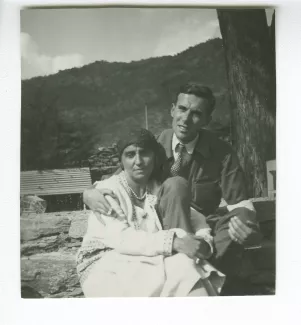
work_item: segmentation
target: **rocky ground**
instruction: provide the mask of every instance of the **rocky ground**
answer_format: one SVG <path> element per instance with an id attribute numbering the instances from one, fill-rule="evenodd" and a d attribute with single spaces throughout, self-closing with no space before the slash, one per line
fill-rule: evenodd
<path id="1" fill-rule="evenodd" d="M 69 212 L 42 214 L 23 214 L 21 218 L 21 275 L 23 290 L 24 294 L 38 294 L 43 297 L 79 297 L 83 295 L 79 285 L 76 272 L 75 255 L 81 244 L 82 238 L 86 230 L 88 211 L 77 211 L 75 212 Z"/>
<path id="2" fill-rule="evenodd" d="M 76 273 L 75 255 L 81 244 L 82 238 L 86 230 L 89 211 L 77 211 L 73 212 L 45 213 L 38 214 L 32 213 L 23 213 L 21 217 L 21 265 L 22 297 L 40 298 L 83 297 Z M 251 284 L 244 282 L 239 284 L 240 288 L 246 286 L 245 290 L 247 294 L 274 294 L 275 268 L 275 225 L 274 221 L 275 217 L 275 201 L 264 199 L 254 201 L 260 219 L 265 238 L 266 246 L 262 254 L 257 254 L 251 253 L 252 267 L 255 268 L 253 274 L 252 287 L 247 287 Z"/>
<path id="3" fill-rule="evenodd" d="M 76 272 L 75 255 L 81 244 L 82 238 L 86 230 L 88 211 L 61 212 L 53 213 L 44 213 L 46 209 L 46 202 L 39 198 L 34 196 L 21 197 L 21 265 L 22 297 L 29 297 L 37 298 L 46 297 L 82 297 L 83 295 L 80 288 Z M 113 173 L 119 165 L 116 143 L 109 147 L 99 147 L 96 151 L 89 159 L 89 164 L 91 172 L 92 182 L 99 180 Z"/>

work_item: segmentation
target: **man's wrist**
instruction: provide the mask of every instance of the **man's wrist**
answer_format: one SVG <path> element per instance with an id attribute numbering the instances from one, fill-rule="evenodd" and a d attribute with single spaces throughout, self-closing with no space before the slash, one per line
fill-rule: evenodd
<path id="1" fill-rule="evenodd" d="M 202 239 L 201 243 L 201 247 L 199 251 L 204 257 L 205 259 L 210 257 L 212 254 L 212 247 L 209 242 L 204 239 Z"/>
<path id="2" fill-rule="evenodd" d="M 172 251 L 175 252 L 179 252 L 181 244 L 182 239 L 178 237 L 175 235 L 173 240 Z"/>

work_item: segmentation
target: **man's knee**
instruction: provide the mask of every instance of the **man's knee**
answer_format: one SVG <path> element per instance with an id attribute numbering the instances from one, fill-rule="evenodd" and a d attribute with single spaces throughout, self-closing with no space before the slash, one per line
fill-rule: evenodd
<path id="1" fill-rule="evenodd" d="M 188 182 L 185 178 L 178 176 L 174 176 L 176 177 L 171 177 L 166 180 L 165 181 L 162 185 L 166 191 L 176 193 L 177 195 L 183 193 L 183 194 L 187 194 L 189 192 L 188 189 Z"/>
<path id="2" fill-rule="evenodd" d="M 257 223 L 256 214 L 256 212 L 244 207 L 240 207 L 234 209 L 223 216 L 220 216 L 219 220 L 216 223 L 215 228 L 215 232 L 217 233 L 221 231 L 223 232 L 224 231 L 229 229 L 229 224 L 230 220 L 234 217 L 238 217 L 242 222 L 246 224 L 247 221 L 251 221 L 255 224 Z"/>
<path id="3" fill-rule="evenodd" d="M 190 215 L 190 209 L 191 197 L 190 192 L 188 189 L 188 182 L 184 178 L 178 177 L 173 177 L 166 180 L 162 185 L 158 194 L 157 209 L 159 215 L 161 216 L 164 229 L 179 228 L 184 230 L 189 233 L 192 232 L 191 226 Z"/>
<path id="4" fill-rule="evenodd" d="M 231 213 L 240 219 L 243 223 L 247 223 L 249 221 L 255 224 L 257 224 L 256 212 L 244 207 L 239 207 L 241 208 L 237 208 L 231 211 Z"/>

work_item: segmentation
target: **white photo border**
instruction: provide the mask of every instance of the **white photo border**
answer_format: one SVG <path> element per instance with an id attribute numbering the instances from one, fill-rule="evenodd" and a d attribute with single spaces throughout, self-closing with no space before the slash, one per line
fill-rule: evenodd
<path id="1" fill-rule="evenodd" d="M 300 130 L 301 110 L 299 96 L 300 92 L 301 60 L 301 4 L 297 1 L 220 1 L 121 1 L 90 1 L 76 0 L 55 1 L 3 0 L 0 4 L 0 73 L 1 143 L 2 156 L 1 161 L 1 182 L 0 249 L 1 266 L 0 271 L 0 324 L 103 324 L 183 324 L 201 324 L 205 322 L 212 324 L 267 324 L 277 322 L 290 322 L 297 323 L 300 318 L 301 267 L 300 240 L 301 220 L 299 207 L 301 178 L 298 168 L 301 159 Z M 38 300 L 20 299 L 20 225 L 19 221 L 20 153 L 21 62 L 20 55 L 20 8 L 26 6 L 88 6 L 103 5 L 166 5 L 173 6 L 186 5 L 211 7 L 222 6 L 246 6 L 276 7 L 277 101 L 277 279 L 276 296 L 235 297 L 168 299 L 115 299 L 44 299 Z"/>

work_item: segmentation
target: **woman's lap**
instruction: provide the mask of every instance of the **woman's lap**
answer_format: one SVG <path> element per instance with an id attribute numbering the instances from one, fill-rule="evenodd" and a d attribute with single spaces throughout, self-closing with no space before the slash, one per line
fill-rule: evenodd
<path id="1" fill-rule="evenodd" d="M 161 295 L 163 297 L 167 296 L 171 297 L 174 296 L 183 297 L 187 295 L 200 279 L 200 275 L 195 265 L 195 262 L 184 254 L 179 253 L 172 256 L 168 257 L 164 260 L 165 264 L 166 280 Z"/>
<path id="2" fill-rule="evenodd" d="M 98 270 L 97 265 L 94 265 L 90 272 L 88 276 L 82 284 L 82 289 L 84 294 L 86 298 L 99 297 L 117 297 L 122 296 L 121 288 L 118 283 L 118 279 L 114 273 L 107 272 L 103 272 L 99 273 Z"/>
<path id="3" fill-rule="evenodd" d="M 154 264 L 148 264 L 152 260 L 143 258 L 141 262 L 139 262 L 139 256 L 128 256 L 129 260 L 126 259 L 127 256 L 111 251 L 112 253 L 108 254 L 98 261 L 92 266 L 86 279 L 82 284 L 82 287 L 85 297 L 142 297 L 159 296 L 164 282 L 164 268 L 163 263 L 157 263 L 158 258 L 154 260 Z"/>
<path id="4" fill-rule="evenodd" d="M 178 254 L 165 258 L 163 263 L 157 263 L 158 259 L 155 259 L 154 264 L 145 263 L 145 259 L 142 263 L 130 256 L 129 259 L 133 261 L 127 263 L 124 255 L 119 254 L 115 252 L 94 263 L 90 270 L 86 280 L 82 283 L 82 287 L 85 297 L 144 297 L 159 296 L 163 297 L 180 296 L 187 296 L 190 291 L 200 280 L 200 276 L 195 266 L 194 261 L 183 254 Z"/>

